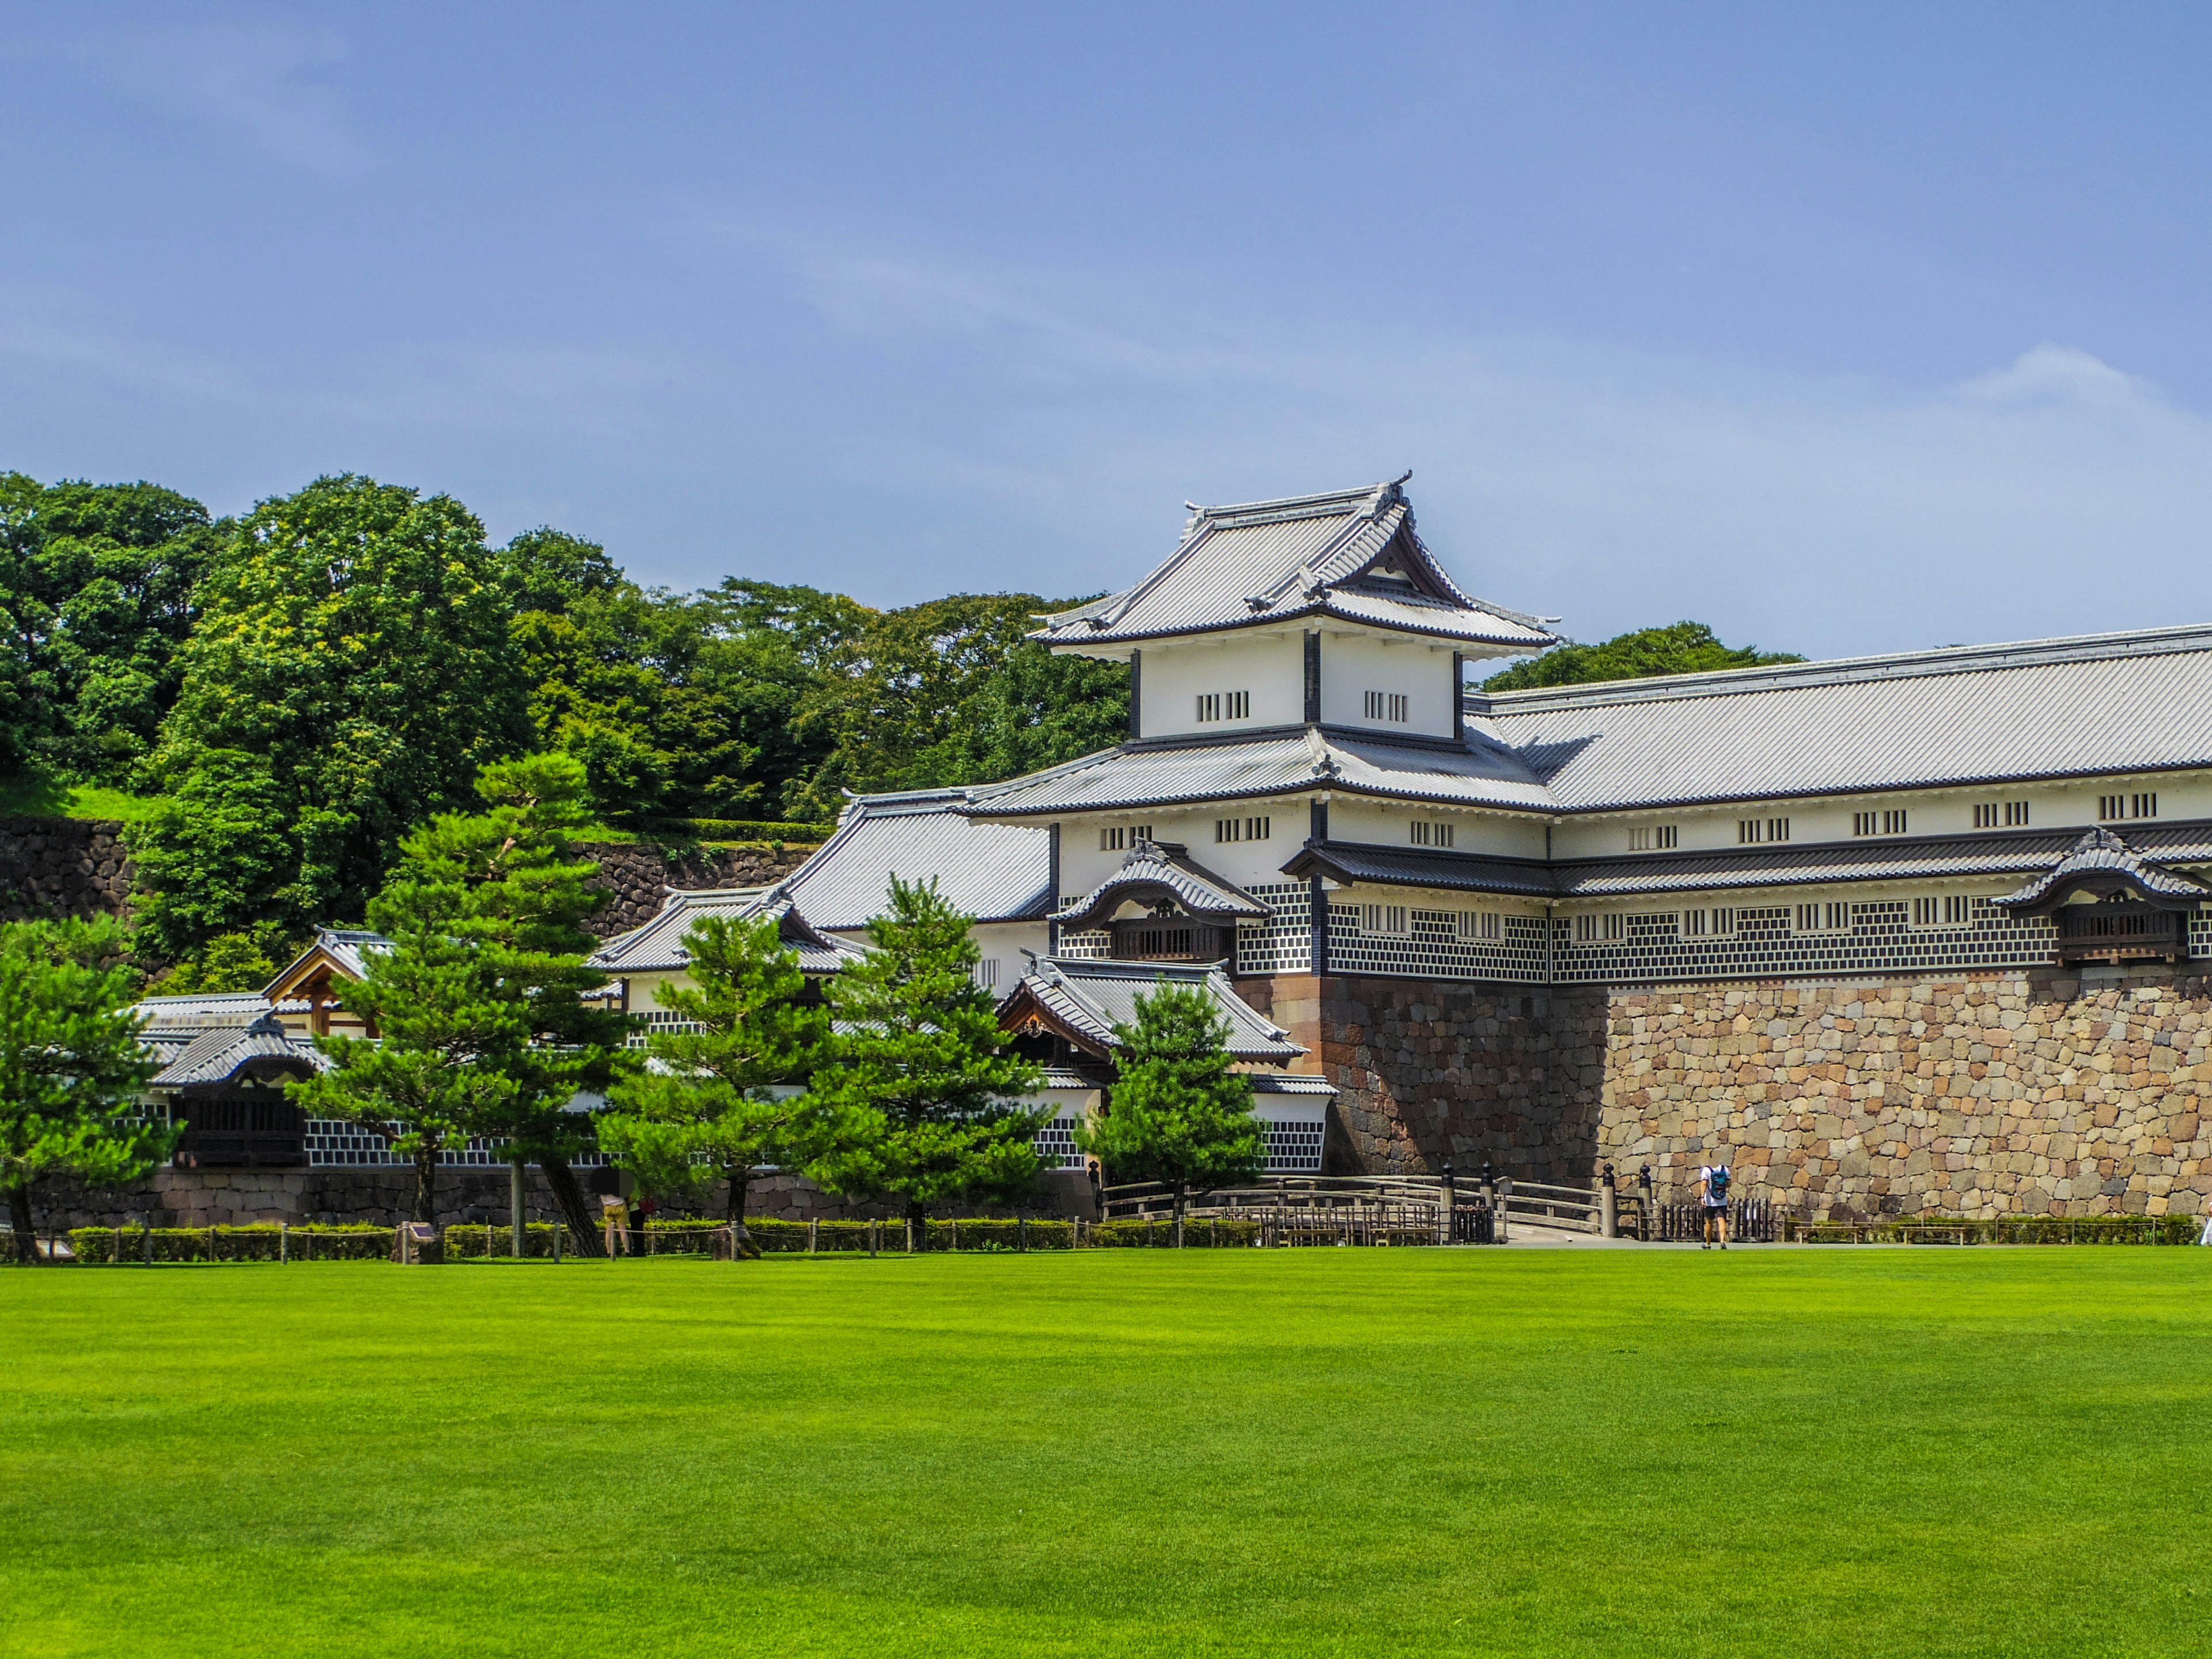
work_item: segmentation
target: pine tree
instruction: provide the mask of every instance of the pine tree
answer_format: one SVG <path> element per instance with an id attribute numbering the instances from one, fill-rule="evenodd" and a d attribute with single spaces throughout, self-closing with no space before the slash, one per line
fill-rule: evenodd
<path id="1" fill-rule="evenodd" d="M 136 977 L 123 962 L 131 945 L 125 931 L 109 918 L 90 921 L 30 921 L 0 927 L 0 1186 L 5 1186 L 18 1259 L 26 1265 L 35 1261 L 32 1187 L 46 1175 L 68 1172 L 96 1185 L 114 1185 L 137 1177 L 171 1156 L 177 1133 L 136 1115 L 137 1096 L 159 1066 L 139 1040 L 137 1024 L 129 1011 Z"/>
<path id="2" fill-rule="evenodd" d="M 852 1115 L 854 1141 L 816 1162 L 812 1172 L 827 1185 L 850 1194 L 894 1194 L 904 1200 L 908 1219 L 921 1222 L 930 1204 L 959 1199 L 1019 1199 L 1036 1190 L 1039 1164 L 1031 1140 L 1042 1115 L 1014 1103 L 1042 1083 L 1042 1069 L 1012 1052 L 1011 1036 L 998 1024 L 994 998 L 974 977 L 980 954 L 969 935 L 974 921 L 944 898 L 935 881 L 908 883 L 893 875 L 888 909 L 868 924 L 873 950 L 830 981 L 829 999 L 839 1028 L 832 1044 L 832 1063 L 817 1073 L 813 1089 L 834 1109 Z"/>
<path id="3" fill-rule="evenodd" d="M 1209 996 L 1197 988 L 1162 983 L 1154 992 L 1137 997 L 1135 1022 L 1116 1027 L 1116 1079 L 1109 1091 L 1108 1115 L 1079 1127 L 1075 1138 L 1081 1151 L 1101 1158 L 1120 1179 L 1161 1182 L 1173 1186 L 1178 1243 L 1188 1192 L 1252 1180 L 1264 1166 L 1265 1147 L 1259 1121 L 1253 1115 L 1250 1081 L 1233 1070 L 1227 1020 Z"/>
<path id="4" fill-rule="evenodd" d="M 585 1001 L 604 977 L 584 964 L 596 943 L 580 925 L 601 899 L 587 884 L 594 866 L 571 855 L 565 837 L 582 824 L 583 769 L 567 757 L 539 756 L 487 766 L 477 785 L 488 811 L 442 815 L 404 840 L 400 865 L 368 912 L 371 924 L 393 939 L 393 949 L 368 957 L 366 977 L 343 993 L 345 1006 L 368 1019 L 379 1039 L 318 1038 L 334 1068 L 295 1086 L 295 1097 L 316 1113 L 374 1124 L 416 1162 L 415 1219 L 434 1221 L 435 1170 L 441 1152 L 478 1136 L 505 1137 L 516 1167 L 533 1160 L 544 1166 L 580 1241 L 597 1237 L 578 1197 L 564 1191 L 559 1176 L 586 1141 L 586 1120 L 566 1109 L 579 1091 L 605 1087 L 616 1070 L 628 1025 L 623 1015 Z"/>
<path id="5" fill-rule="evenodd" d="M 720 1170 L 729 1181 L 728 1216 L 741 1254 L 754 1255 L 744 1218 L 750 1174 L 757 1164 L 798 1166 L 836 1156 L 849 1143 L 854 1129 L 853 1109 L 802 1088 L 825 1058 L 830 1035 L 830 1010 L 809 996 L 796 952 L 781 941 L 777 920 L 708 916 L 696 922 L 685 936 L 690 986 L 663 984 L 655 997 L 682 1025 L 653 1032 L 647 1049 L 653 1070 L 618 1085 L 612 1097 L 617 1109 L 599 1120 L 599 1142 L 648 1189 L 665 1194 L 697 1184 L 692 1171 Z"/>

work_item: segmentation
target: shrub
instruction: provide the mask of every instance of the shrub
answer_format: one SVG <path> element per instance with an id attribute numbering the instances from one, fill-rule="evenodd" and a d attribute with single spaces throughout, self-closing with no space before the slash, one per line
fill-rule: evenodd
<path id="1" fill-rule="evenodd" d="M 158 1228 L 150 1230 L 151 1258 L 157 1262 L 217 1262 L 346 1260 L 389 1259 L 393 1247 L 394 1229 L 368 1224 L 311 1224 L 284 1229 L 264 1224 L 206 1228 Z M 115 1264 L 118 1250 L 123 1265 L 145 1261 L 149 1230 L 127 1227 L 72 1229 L 68 1237 L 78 1261 L 91 1264 Z"/>
<path id="2" fill-rule="evenodd" d="M 447 1261 L 513 1257 L 511 1226 L 456 1224 L 443 1229 L 442 1242 Z M 550 1258 L 554 1254 L 555 1223 L 526 1223 L 523 1251 L 526 1258 Z M 576 1254 L 573 1232 L 562 1228 L 562 1252 L 565 1257 Z"/>
<path id="3" fill-rule="evenodd" d="M 1100 1248 L 1174 1248 L 1176 1237 L 1172 1218 L 1113 1219 L 1099 1223 L 1089 1231 L 1088 1243 Z M 1184 1248 L 1255 1247 L 1261 1239 L 1261 1223 L 1249 1219 L 1196 1218 L 1186 1220 L 1183 1237 Z"/>
<path id="4" fill-rule="evenodd" d="M 1074 1247 L 1074 1227 L 1070 1221 L 1048 1219 L 967 1218 L 925 1222 L 915 1240 L 918 1252 L 1008 1253 L 1021 1250 L 1066 1250 Z M 864 1253 L 869 1249 L 871 1225 L 879 1226 L 878 1249 L 884 1253 L 901 1253 L 905 1248 L 904 1220 L 892 1218 L 876 1224 L 852 1219 L 823 1220 L 814 1224 L 814 1248 L 817 1253 Z M 779 1219 L 755 1219 L 746 1224 L 755 1245 L 763 1254 L 804 1254 L 809 1248 L 809 1223 Z M 649 1222 L 656 1254 L 687 1247 L 664 1242 L 683 1231 L 694 1229 L 719 1233 L 720 1224 Z"/>
<path id="5" fill-rule="evenodd" d="M 1862 1222 L 1787 1220 L 1784 1237 L 1792 1243 L 1827 1243 L 2194 1245 L 2204 1226 L 2202 1217 L 2166 1216 L 2014 1217 L 1983 1219 L 1924 1214 Z"/>

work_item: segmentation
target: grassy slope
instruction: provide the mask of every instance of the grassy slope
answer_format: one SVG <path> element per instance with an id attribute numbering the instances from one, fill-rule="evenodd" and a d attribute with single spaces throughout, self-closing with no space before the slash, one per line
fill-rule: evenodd
<path id="1" fill-rule="evenodd" d="M 48 817 L 135 821 L 148 816 L 155 804 L 155 798 L 137 796 L 102 786 L 64 784 L 45 777 L 19 776 L 0 780 L 0 817 Z"/>
<path id="2" fill-rule="evenodd" d="M 1146 1653 L 2168 1654 L 2212 1644 L 2212 1250 L 2089 1249 L 1591 1255 L 1394 1251 L 1119 1253 L 1053 1257 L 483 1266 L 405 1272 L 378 1265 L 0 1273 L 8 1382 L 0 1418 L 0 1650 L 13 1655 Z"/>

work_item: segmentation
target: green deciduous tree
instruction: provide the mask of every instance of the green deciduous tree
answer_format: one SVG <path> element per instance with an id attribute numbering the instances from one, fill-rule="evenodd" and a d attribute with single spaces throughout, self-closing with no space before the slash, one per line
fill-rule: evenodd
<path id="1" fill-rule="evenodd" d="M 729 1181 L 728 1214 L 741 1250 L 750 1253 L 744 1218 L 750 1171 L 760 1164 L 800 1167 L 839 1155 L 855 1137 L 854 1109 L 803 1087 L 823 1060 L 830 1036 L 829 1010 L 812 1000 L 795 951 L 782 942 L 774 918 L 705 917 L 686 936 L 690 985 L 663 984 L 655 994 L 659 1005 L 684 1024 L 653 1031 L 647 1050 L 652 1069 L 617 1086 L 614 1111 L 599 1120 L 599 1144 L 656 1194 L 696 1186 L 702 1173 L 719 1172 Z"/>
<path id="2" fill-rule="evenodd" d="M 1120 1180 L 1164 1182 L 1173 1188 L 1178 1241 L 1188 1191 L 1249 1182 L 1265 1167 L 1265 1146 L 1248 1079 L 1234 1071 L 1226 1018 L 1202 989 L 1164 983 L 1137 998 L 1135 1022 L 1116 1027 L 1116 1073 L 1105 1115 L 1079 1127 L 1074 1138 L 1081 1150 L 1103 1160 Z"/>
<path id="3" fill-rule="evenodd" d="M 1052 605 L 1028 594 L 957 595 L 870 617 L 866 626 L 831 652 L 831 665 L 797 711 L 796 730 L 823 752 L 820 761 L 786 798 L 795 817 L 829 817 L 842 806 L 844 792 L 866 793 L 993 781 L 1077 757 L 1115 743 L 1127 731 L 1127 672 L 1121 665 L 1058 657 L 1024 637 Z"/>
<path id="4" fill-rule="evenodd" d="M 1489 677 L 1481 684 L 1485 691 L 1512 690 L 1572 684 L 1609 681 L 1801 661 L 1803 658 L 1787 653 L 1761 653 L 1754 647 L 1729 647 L 1722 643 L 1705 624 L 1684 621 L 1669 626 L 1631 631 L 1595 646 L 1567 642 Z"/>
<path id="5" fill-rule="evenodd" d="M 582 769 L 568 757 L 539 756 L 488 765 L 476 787 L 488 811 L 442 814 L 404 841 L 401 862 L 368 911 L 371 924 L 393 939 L 393 949 L 367 957 L 367 977 L 343 991 L 345 1006 L 371 1021 L 380 1039 L 318 1038 L 334 1068 L 295 1086 L 297 1098 L 318 1114 L 374 1124 L 416 1162 L 415 1218 L 433 1221 L 438 1155 L 477 1136 L 505 1137 L 515 1162 L 538 1161 L 555 1181 L 583 1142 L 585 1120 L 567 1109 L 578 1092 L 606 1087 L 617 1066 L 627 1026 L 623 1015 L 585 1000 L 604 977 L 584 964 L 595 943 L 580 924 L 601 899 L 587 884 L 594 866 L 569 854 L 566 836 L 585 821 Z M 587 1240 L 596 1234 L 579 1200 L 565 1198 L 570 1227 Z"/>
<path id="6" fill-rule="evenodd" d="M 200 619 L 182 653 L 182 684 L 146 773 L 168 799 L 132 836 L 141 878 L 141 927 L 159 955 L 181 957 L 208 939 L 271 921 L 295 933 L 318 921 L 358 915 L 395 860 L 402 836 L 431 812 L 459 807 L 479 767 L 527 746 L 524 687 L 510 631 L 513 585 L 476 520 L 458 501 L 349 476 L 321 478 L 294 495 L 264 501 L 231 530 L 199 589 Z"/>
<path id="7" fill-rule="evenodd" d="M 138 1024 L 129 1011 L 137 977 L 125 963 L 129 941 L 118 925 L 106 917 L 91 921 L 33 921 L 0 926 L 0 1184 L 6 1191 L 19 1261 L 35 1261 L 32 1188 L 46 1175 L 68 1172 L 99 1186 L 134 1179 L 171 1155 L 175 1133 L 136 1116 L 137 1095 L 159 1066 L 138 1039 Z"/>
<path id="8" fill-rule="evenodd" d="M 0 474 L 0 770 L 38 764 L 65 778 L 121 784 L 151 750 L 160 722 L 178 696 L 179 655 L 197 617 L 193 595 L 220 538 L 204 507 L 185 496 L 149 483 L 96 484 L 79 480 L 46 485 L 19 473 Z"/>
<path id="9" fill-rule="evenodd" d="M 912 884 L 893 876 L 887 910 L 868 924 L 874 950 L 831 980 L 828 994 L 838 1026 L 830 1065 L 817 1072 L 813 1090 L 854 1121 L 854 1139 L 845 1149 L 815 1164 L 817 1179 L 848 1194 L 895 1194 L 904 1200 L 908 1218 L 919 1223 L 932 1203 L 963 1199 L 1020 1199 L 1036 1189 L 1039 1166 L 1032 1142 L 1041 1115 L 1016 1103 L 1042 1083 L 1042 1069 L 1018 1055 L 997 1020 L 995 1000 L 974 977 L 980 956 L 969 934 L 973 921 L 945 901 L 934 880 Z"/>

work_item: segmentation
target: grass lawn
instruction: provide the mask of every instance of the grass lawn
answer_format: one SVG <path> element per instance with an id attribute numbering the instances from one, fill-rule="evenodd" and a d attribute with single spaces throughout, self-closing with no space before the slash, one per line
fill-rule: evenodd
<path id="1" fill-rule="evenodd" d="M 1364 1250 L 487 1265 L 404 1270 L 380 1264 L 0 1271 L 0 1652 L 10 1656 L 587 1655 L 1375 1654 L 2170 1655 L 2212 1650 L 2212 1250 L 2078 1248 L 1680 1253 Z"/>

